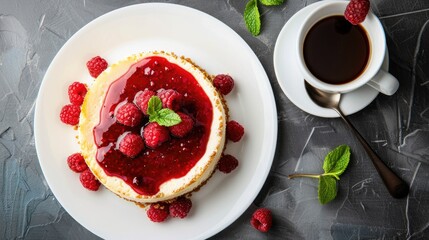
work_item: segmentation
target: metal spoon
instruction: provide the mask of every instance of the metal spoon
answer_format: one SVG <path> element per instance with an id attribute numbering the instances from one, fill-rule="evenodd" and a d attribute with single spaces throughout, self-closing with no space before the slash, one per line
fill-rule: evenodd
<path id="1" fill-rule="evenodd" d="M 402 198 L 408 195 L 409 189 L 408 185 L 400 178 L 387 166 L 385 164 L 371 148 L 365 140 L 354 127 L 351 123 L 342 112 L 339 106 L 341 98 L 341 93 L 331 93 L 323 91 L 314 87 L 305 81 L 304 81 L 307 92 L 312 101 L 319 106 L 325 108 L 329 108 L 335 110 L 346 124 L 352 131 L 356 137 L 360 142 L 369 156 L 373 163 L 377 171 L 382 179 L 390 194 L 395 198 Z"/>

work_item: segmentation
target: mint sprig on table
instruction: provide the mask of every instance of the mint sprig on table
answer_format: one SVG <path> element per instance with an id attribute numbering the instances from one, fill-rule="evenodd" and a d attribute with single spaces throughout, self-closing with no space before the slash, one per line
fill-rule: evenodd
<path id="1" fill-rule="evenodd" d="M 162 108 L 162 103 L 161 99 L 157 96 L 152 96 L 149 101 L 148 103 L 148 107 L 147 112 L 149 116 L 149 122 L 157 122 L 159 125 L 168 127 L 173 126 L 178 124 L 182 121 L 179 115 L 172 110 L 168 108 Z"/>
<path id="2" fill-rule="evenodd" d="M 276 6 L 281 4 L 285 1 L 283 0 L 250 0 L 246 5 L 243 16 L 246 24 L 246 26 L 250 33 L 254 36 L 255 36 L 259 35 L 261 26 L 261 22 L 260 15 L 258 7 L 258 2 L 266 6 Z"/>
<path id="3" fill-rule="evenodd" d="M 341 145 L 336 148 L 327 154 L 324 160 L 323 167 L 324 173 L 320 174 L 292 174 L 288 176 L 290 179 L 300 177 L 319 178 L 318 195 L 318 199 L 321 204 L 325 204 L 331 201 L 336 198 L 337 192 L 337 183 L 340 179 L 339 177 L 346 169 L 349 163 L 350 157 L 350 147 L 346 145 Z"/>

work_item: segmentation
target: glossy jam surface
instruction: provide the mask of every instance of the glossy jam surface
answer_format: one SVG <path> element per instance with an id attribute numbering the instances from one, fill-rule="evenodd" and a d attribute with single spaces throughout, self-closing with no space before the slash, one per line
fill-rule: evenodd
<path id="1" fill-rule="evenodd" d="M 155 195 L 159 190 L 161 184 L 169 180 L 185 176 L 204 154 L 208 140 L 213 116 L 213 107 L 208 97 L 192 74 L 175 64 L 162 57 L 154 56 L 146 58 L 131 66 L 127 73 L 122 76 L 111 84 L 106 94 L 100 114 L 100 123 L 93 128 L 94 139 L 98 149 L 96 159 L 107 175 L 121 178 L 138 193 L 144 195 Z M 160 89 L 173 89 L 181 93 L 184 97 L 182 111 L 190 115 L 195 121 L 195 126 L 191 133 L 183 138 L 174 138 L 155 149 L 146 148 L 135 158 L 126 157 L 117 148 L 117 138 L 125 132 L 132 132 L 140 134 L 148 120 L 145 118 L 140 126 L 134 127 L 127 127 L 116 122 L 114 111 L 118 104 L 124 102 L 133 102 L 136 93 L 147 88 L 156 92 Z"/>

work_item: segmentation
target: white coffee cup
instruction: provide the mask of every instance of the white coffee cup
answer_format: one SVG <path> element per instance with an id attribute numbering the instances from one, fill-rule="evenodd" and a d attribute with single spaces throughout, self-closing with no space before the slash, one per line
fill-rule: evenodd
<path id="1" fill-rule="evenodd" d="M 385 34 L 382 26 L 378 18 L 370 11 L 366 17 L 364 22 L 360 24 L 367 34 L 369 42 L 369 57 L 366 67 L 360 75 L 353 80 L 346 83 L 338 84 L 330 84 L 322 81 L 315 77 L 308 68 L 304 59 L 304 41 L 308 32 L 317 22 L 330 16 L 334 16 L 343 15 L 349 1 L 324 1 L 326 2 L 310 12 L 302 23 L 299 29 L 296 45 L 296 56 L 298 65 L 303 76 L 306 81 L 313 86 L 322 90 L 330 92 L 337 92 L 344 93 L 352 91 L 366 84 L 372 87 L 383 94 L 390 95 L 394 94 L 397 90 L 399 86 L 398 80 L 393 76 L 387 72 L 381 69 L 382 64 L 385 58 L 386 46 Z"/>

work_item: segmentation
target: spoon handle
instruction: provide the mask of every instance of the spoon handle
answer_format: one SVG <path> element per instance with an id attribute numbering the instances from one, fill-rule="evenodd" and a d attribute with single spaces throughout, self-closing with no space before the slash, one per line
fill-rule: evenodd
<path id="1" fill-rule="evenodd" d="M 333 108 L 340 116 L 351 130 L 360 142 L 369 156 L 388 190 L 391 195 L 395 198 L 402 198 L 408 195 L 409 189 L 408 185 L 391 170 L 379 157 L 372 149 L 366 141 L 355 128 L 342 112 L 339 108 Z"/>

